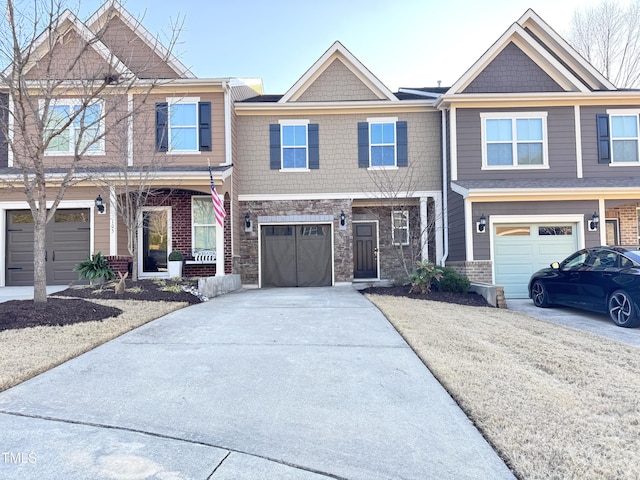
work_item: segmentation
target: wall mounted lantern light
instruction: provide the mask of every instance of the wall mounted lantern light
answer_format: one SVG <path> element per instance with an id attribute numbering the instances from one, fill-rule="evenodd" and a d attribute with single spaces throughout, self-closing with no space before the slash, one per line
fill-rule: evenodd
<path id="1" fill-rule="evenodd" d="M 246 212 L 244 217 L 245 227 L 245 232 L 251 232 L 253 231 L 251 219 L 250 214 L 249 212 Z"/>
<path id="2" fill-rule="evenodd" d="M 344 212 L 345 211 L 341 211 L 340 216 L 340 226 L 343 227 L 346 225 L 346 216 Z"/>
<path id="3" fill-rule="evenodd" d="M 591 231 L 595 231 L 598 229 L 599 221 L 600 221 L 599 216 L 597 211 L 595 212 L 594 212 L 589 223 L 589 230 Z"/>
<path id="4" fill-rule="evenodd" d="M 484 213 L 482 213 L 479 219 L 479 221 L 477 225 L 477 231 L 481 233 L 485 231 L 487 219 Z"/>
<path id="5" fill-rule="evenodd" d="M 105 206 L 103 203 L 103 201 L 100 195 L 98 195 L 98 196 L 95 200 L 95 205 L 99 213 L 101 214 L 105 213 Z"/>

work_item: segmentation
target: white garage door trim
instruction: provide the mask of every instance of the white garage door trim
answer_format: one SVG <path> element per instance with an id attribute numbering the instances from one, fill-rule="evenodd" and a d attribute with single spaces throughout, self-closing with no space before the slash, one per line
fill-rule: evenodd
<path id="1" fill-rule="evenodd" d="M 495 225 L 512 224 L 551 224 L 566 223 L 576 225 L 575 239 L 576 241 L 576 250 L 585 247 L 584 230 L 584 225 L 585 219 L 584 214 L 574 215 L 576 214 L 562 214 L 560 215 L 490 215 L 489 220 L 490 244 L 490 254 L 492 262 L 492 283 L 496 284 L 496 257 L 495 246 L 496 242 L 495 235 Z"/>

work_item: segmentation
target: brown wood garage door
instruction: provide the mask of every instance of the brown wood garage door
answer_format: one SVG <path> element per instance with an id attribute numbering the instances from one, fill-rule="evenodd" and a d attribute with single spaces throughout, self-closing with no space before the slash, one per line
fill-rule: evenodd
<path id="1" fill-rule="evenodd" d="M 321 225 L 288 225 L 262 226 L 261 230 L 262 240 L 262 263 L 261 267 L 263 287 L 303 287 L 330 286 L 332 282 L 331 239 L 331 226 L 327 224 Z"/>
<path id="2" fill-rule="evenodd" d="M 72 270 L 74 266 L 88 257 L 90 250 L 90 209 L 62 209 L 57 211 L 47 226 L 46 241 L 46 268 L 48 285 L 63 285 L 78 280 L 78 274 Z M 16 286 L 25 285 L 33 285 L 33 236 L 34 230 L 33 219 L 29 210 L 7 211 L 7 229 L 6 236 L 7 240 L 6 263 L 6 285 Z"/>

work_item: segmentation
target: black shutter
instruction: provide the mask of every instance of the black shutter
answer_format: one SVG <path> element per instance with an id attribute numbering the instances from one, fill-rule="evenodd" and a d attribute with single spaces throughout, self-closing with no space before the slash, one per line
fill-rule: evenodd
<path id="1" fill-rule="evenodd" d="M 408 167 L 408 149 L 407 126 L 407 121 L 397 121 L 396 124 L 396 135 L 397 157 L 397 167 Z"/>
<path id="2" fill-rule="evenodd" d="M 308 124 L 308 165 L 309 169 L 319 169 L 319 124 Z"/>
<path id="3" fill-rule="evenodd" d="M 610 149 L 609 116 L 606 114 L 596 114 L 597 122 L 597 130 L 598 152 L 598 163 L 607 164 L 611 162 Z"/>
<path id="4" fill-rule="evenodd" d="M 280 124 L 269 124 L 270 136 L 270 169 L 274 169 L 279 170 L 281 167 L 281 152 L 280 129 Z"/>
<path id="5" fill-rule="evenodd" d="M 211 102 L 199 102 L 198 105 L 199 138 L 199 151 L 212 151 L 211 130 Z"/>
<path id="6" fill-rule="evenodd" d="M 358 122 L 358 168 L 365 168 L 369 167 L 369 124 L 366 122 Z"/>
<path id="7" fill-rule="evenodd" d="M 165 102 L 155 104 L 156 112 L 156 151 L 168 151 L 168 103 Z"/>
<path id="8" fill-rule="evenodd" d="M 8 94 L 0 94 L 0 167 L 8 167 L 8 159 L 9 147 L 7 139 L 9 121 L 8 123 L 9 115 L 9 99 Z"/>

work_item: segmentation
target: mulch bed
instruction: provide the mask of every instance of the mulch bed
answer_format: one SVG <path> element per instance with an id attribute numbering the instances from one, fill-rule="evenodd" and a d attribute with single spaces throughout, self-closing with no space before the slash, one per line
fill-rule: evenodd
<path id="1" fill-rule="evenodd" d="M 359 291 L 364 294 L 367 293 L 372 294 L 398 296 L 424 300 L 428 300 L 449 303 L 471 306 L 486 307 L 490 306 L 484 297 L 474 292 L 463 293 L 445 292 L 434 290 L 427 294 L 409 293 L 410 285 L 405 286 L 381 287 L 371 287 Z"/>
<path id="2" fill-rule="evenodd" d="M 98 287 L 81 286 L 72 287 L 56 293 L 54 297 L 48 297 L 46 304 L 37 304 L 30 300 L 14 300 L 0 303 L 0 331 L 39 326 L 60 326 L 83 322 L 98 321 L 119 315 L 122 311 L 117 308 L 104 306 L 83 299 L 107 299 L 185 302 L 191 304 L 200 303 L 201 299 L 189 292 L 181 290 L 181 285 L 194 286 L 194 282 L 168 280 L 160 282 L 146 279 L 135 282 L 126 281 L 126 289 L 122 295 L 116 295 L 113 281 Z M 166 291 L 166 287 L 173 287 L 176 291 Z"/>

